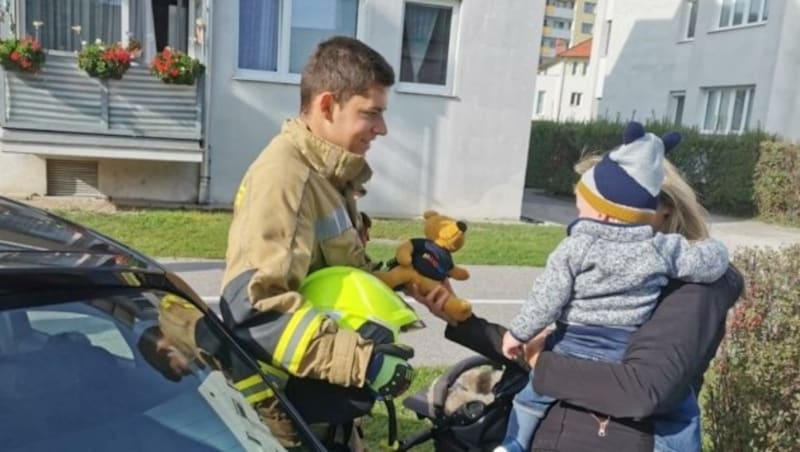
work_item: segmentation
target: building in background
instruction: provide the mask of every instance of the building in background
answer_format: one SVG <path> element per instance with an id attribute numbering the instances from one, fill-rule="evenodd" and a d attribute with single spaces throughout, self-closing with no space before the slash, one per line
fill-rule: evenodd
<path id="1" fill-rule="evenodd" d="M 591 37 L 593 31 L 595 10 L 597 5 L 597 0 L 547 0 L 543 25 L 540 54 L 540 66 L 546 66 L 553 62 L 558 54 L 575 45 Z"/>
<path id="2" fill-rule="evenodd" d="M 536 95 L 534 100 L 533 119 L 538 120 L 571 121 L 587 121 L 591 119 L 591 94 L 593 82 L 589 74 L 589 67 L 592 43 L 591 38 L 558 54 L 552 62 L 540 68 L 536 81 Z"/>
<path id="3" fill-rule="evenodd" d="M 49 53 L 41 75 L 0 72 L 0 193 L 18 196 L 66 194 L 110 197 L 117 200 L 194 202 L 229 205 L 246 169 L 288 118 L 298 115 L 300 71 L 318 42 L 335 35 L 352 35 L 378 50 L 394 68 L 399 82 L 391 89 L 391 103 L 386 115 L 389 133 L 375 142 L 368 158 L 375 175 L 361 206 L 374 215 L 409 216 L 433 207 L 464 218 L 518 219 L 521 208 L 530 131 L 530 115 L 545 4 L 523 0 L 507 0 L 501 8 L 484 0 L 30 0 L 14 2 L 13 15 L 19 19 L 18 35 L 38 32 Z M 121 80 L 97 81 L 78 69 L 74 53 L 83 39 L 99 37 L 106 41 L 124 41 L 132 35 L 145 44 L 146 54 Z M 195 86 L 166 85 L 148 73 L 149 51 L 165 43 L 187 50 L 207 64 L 206 76 Z M 4 37 L 10 32 L 7 20 L 0 24 Z M 70 31 L 80 24 L 83 36 Z"/>
<path id="4" fill-rule="evenodd" d="M 694 126 L 707 133 L 735 133 L 759 127 L 792 140 L 800 139 L 800 43 L 797 37 L 796 25 L 800 20 L 800 2 L 793 0 L 728 0 L 712 2 L 693 0 L 664 0 L 657 2 L 643 2 L 639 0 L 601 0 L 598 6 L 596 37 L 593 44 L 590 74 L 596 78 L 592 93 L 593 111 L 597 116 L 622 120 L 666 119 L 676 123 Z"/>

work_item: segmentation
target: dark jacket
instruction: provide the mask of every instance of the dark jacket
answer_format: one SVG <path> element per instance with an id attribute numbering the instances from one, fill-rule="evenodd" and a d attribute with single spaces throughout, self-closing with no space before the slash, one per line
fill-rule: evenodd
<path id="1" fill-rule="evenodd" d="M 742 292 L 743 280 L 739 273 L 731 268 L 720 280 L 708 285 L 690 284 L 674 281 L 663 290 L 660 303 L 650 320 L 635 333 L 621 363 L 602 363 L 566 357 L 550 352 L 542 352 L 535 368 L 534 386 L 537 391 L 561 400 L 549 412 L 537 431 L 532 450 L 569 452 L 611 450 L 616 451 L 653 451 L 651 416 L 666 412 L 685 396 L 690 387 L 699 389 L 703 376 L 724 334 L 724 324 L 727 312 Z M 466 321 L 447 328 L 446 337 L 488 357 L 507 363 L 500 353 L 504 328 L 473 316 Z M 597 435 L 599 424 L 593 413 L 602 413 L 612 416 L 605 438 Z"/>

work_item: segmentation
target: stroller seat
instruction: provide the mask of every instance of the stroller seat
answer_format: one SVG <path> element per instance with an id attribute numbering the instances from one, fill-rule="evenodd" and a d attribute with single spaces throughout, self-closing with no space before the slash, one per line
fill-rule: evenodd
<path id="1" fill-rule="evenodd" d="M 436 451 L 490 451 L 501 442 L 505 433 L 508 416 L 514 395 L 528 382 L 528 374 L 520 369 L 512 366 L 507 368 L 483 356 L 474 356 L 460 361 L 449 369 L 428 387 L 406 398 L 403 403 L 405 407 L 414 412 L 421 419 L 429 419 L 433 424 L 432 428 L 423 431 L 402 442 L 400 450 L 407 450 L 415 445 L 433 439 Z"/>

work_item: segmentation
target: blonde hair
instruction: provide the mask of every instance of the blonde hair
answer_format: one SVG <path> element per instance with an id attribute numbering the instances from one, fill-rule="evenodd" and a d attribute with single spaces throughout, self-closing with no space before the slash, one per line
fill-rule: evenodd
<path id="1" fill-rule="evenodd" d="M 701 240 L 709 237 L 707 224 L 708 214 L 706 210 L 700 203 L 696 193 L 685 180 L 679 169 L 665 159 L 665 178 L 659 198 L 659 208 L 657 214 L 666 214 L 659 232 L 670 233 L 678 233 L 690 240 Z M 579 175 L 594 167 L 603 157 L 599 155 L 588 155 L 583 157 L 575 164 L 574 169 Z M 662 209 L 668 209 L 668 213 L 664 213 Z"/>

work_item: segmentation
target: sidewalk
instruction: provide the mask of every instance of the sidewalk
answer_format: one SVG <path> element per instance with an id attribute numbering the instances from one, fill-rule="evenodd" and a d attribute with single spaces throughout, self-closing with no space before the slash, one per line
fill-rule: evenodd
<path id="1" fill-rule="evenodd" d="M 718 215 L 711 215 L 710 224 L 711 235 L 720 240 L 732 251 L 745 247 L 780 247 L 800 243 L 800 229 L 774 225 L 750 219 L 737 218 Z M 576 213 L 574 200 L 544 195 L 535 190 L 526 189 L 523 200 L 522 217 L 533 220 L 565 225 L 574 220 Z"/>

